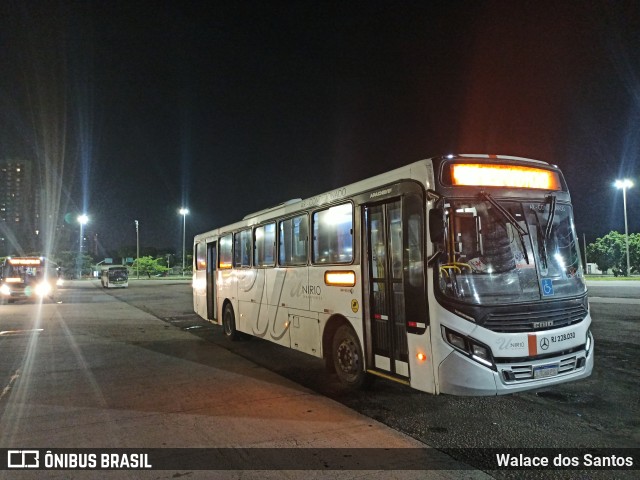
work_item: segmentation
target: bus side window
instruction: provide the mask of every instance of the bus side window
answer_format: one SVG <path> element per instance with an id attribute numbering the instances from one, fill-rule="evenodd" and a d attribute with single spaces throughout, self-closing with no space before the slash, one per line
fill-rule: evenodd
<path id="1" fill-rule="evenodd" d="M 407 242 L 408 246 L 407 253 L 409 268 L 409 285 L 423 288 L 424 283 L 423 274 L 422 242 L 423 224 L 421 214 L 413 214 L 408 217 L 407 236 Z"/>
<path id="2" fill-rule="evenodd" d="M 206 245 L 205 240 L 196 244 L 196 270 L 204 270 L 206 267 Z"/>
<path id="3" fill-rule="evenodd" d="M 279 223 L 278 260 L 280 266 L 303 265 L 307 264 L 308 250 L 308 225 L 307 214 L 280 221 Z"/>
<path id="4" fill-rule="evenodd" d="M 239 232 L 234 235 L 235 244 L 234 247 L 234 267 L 247 268 L 251 266 L 251 247 L 252 239 L 251 230 L 247 229 Z"/>
<path id="5" fill-rule="evenodd" d="M 270 223 L 256 228 L 254 232 L 254 265 L 257 267 L 269 267 L 274 266 L 275 258 L 275 223 Z"/>
<path id="6" fill-rule="evenodd" d="M 219 254 L 219 269 L 228 269 L 232 267 L 232 247 L 233 245 L 232 241 L 232 237 L 230 234 L 225 236 L 220 239 Z"/>
<path id="7" fill-rule="evenodd" d="M 313 263 L 325 264 L 338 263 L 351 263 L 353 256 L 353 209 L 351 203 L 347 203 L 322 210 L 313 213 Z"/>

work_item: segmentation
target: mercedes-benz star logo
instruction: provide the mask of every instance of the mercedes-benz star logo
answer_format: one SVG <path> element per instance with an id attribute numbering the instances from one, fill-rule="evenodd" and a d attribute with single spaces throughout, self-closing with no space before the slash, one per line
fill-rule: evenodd
<path id="1" fill-rule="evenodd" d="M 549 340 L 546 338 L 542 338 L 540 341 L 540 346 L 542 350 L 547 350 L 549 347 Z"/>

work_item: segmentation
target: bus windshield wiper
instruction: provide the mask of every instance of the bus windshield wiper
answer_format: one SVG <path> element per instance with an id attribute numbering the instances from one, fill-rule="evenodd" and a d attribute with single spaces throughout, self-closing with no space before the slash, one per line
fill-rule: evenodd
<path id="1" fill-rule="evenodd" d="M 542 227 L 542 223 L 536 211 L 534 212 L 536 219 L 536 229 L 538 233 L 538 247 L 540 258 L 544 267 L 547 268 L 548 255 L 547 252 L 547 241 L 550 235 L 555 216 L 556 206 L 556 197 L 552 195 L 547 196 L 550 206 L 550 210 L 544 229 Z"/>
<path id="2" fill-rule="evenodd" d="M 545 234 L 546 236 L 546 227 L 544 232 L 538 214 L 535 210 L 534 215 L 536 219 L 536 226 L 537 238 L 538 252 L 543 268 L 546 269 L 548 268 L 547 258 L 546 241 Z"/>
<path id="3" fill-rule="evenodd" d="M 544 239 L 545 245 L 550 234 L 552 227 L 555 215 L 556 207 L 556 197 L 553 195 L 549 195 L 550 209 L 549 214 L 545 228 L 544 235 Z"/>
<path id="4" fill-rule="evenodd" d="M 528 235 L 528 232 L 520 226 L 516 218 L 507 210 L 498 203 L 489 193 L 485 191 L 481 191 L 480 195 L 494 207 L 512 226 L 517 232 L 519 236 L 522 248 L 523 255 L 525 260 L 528 265 L 529 261 L 526 245 L 524 239 L 524 235 Z"/>

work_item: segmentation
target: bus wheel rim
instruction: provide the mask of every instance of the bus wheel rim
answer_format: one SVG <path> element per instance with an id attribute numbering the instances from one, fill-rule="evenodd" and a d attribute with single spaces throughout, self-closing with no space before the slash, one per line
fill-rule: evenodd
<path id="1" fill-rule="evenodd" d="M 344 339 L 340 344 L 337 351 L 338 362 L 342 372 L 349 375 L 354 375 L 357 371 L 358 355 L 357 350 L 353 341 Z"/>

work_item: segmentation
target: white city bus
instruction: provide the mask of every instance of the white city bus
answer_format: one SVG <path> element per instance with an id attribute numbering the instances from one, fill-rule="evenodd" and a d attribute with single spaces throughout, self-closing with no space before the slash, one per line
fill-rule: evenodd
<path id="1" fill-rule="evenodd" d="M 50 265 L 50 261 L 44 257 L 14 257 L 6 257 L 0 264 L 0 302 L 11 302 L 23 299 L 30 299 L 41 300 L 47 297 L 54 298 L 61 280 L 58 275 L 58 269 Z"/>
<path id="2" fill-rule="evenodd" d="M 399 381 L 424 392 L 464 395 L 495 395 L 523 391 L 589 377 L 594 359 L 591 320 L 569 193 L 560 169 L 544 162 L 516 157 L 488 155 L 461 155 L 427 159 L 305 200 L 296 200 L 249 215 L 240 221 L 194 237 L 193 309 L 203 318 L 220 325 L 231 340 L 247 335 L 259 337 L 324 359 L 346 385 L 361 386 L 373 375 Z"/>

